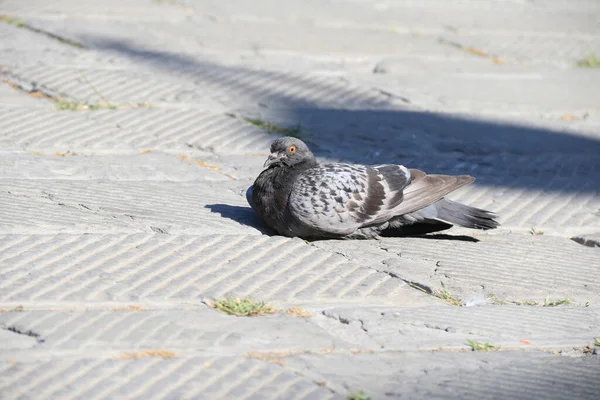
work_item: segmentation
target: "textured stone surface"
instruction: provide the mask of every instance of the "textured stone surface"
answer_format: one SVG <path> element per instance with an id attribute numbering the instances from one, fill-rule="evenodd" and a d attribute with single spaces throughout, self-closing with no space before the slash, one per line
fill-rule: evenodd
<path id="1" fill-rule="evenodd" d="M 340 399 L 344 398 L 294 373 L 282 370 L 279 366 L 242 358 L 214 357 L 200 357 L 165 359 L 158 357 L 135 359 L 128 359 L 126 354 L 117 356 L 125 359 L 96 359 L 92 358 L 70 359 L 56 359 L 1 365 L 0 386 L 2 393 L 10 398 L 27 397 L 33 393 L 42 395 L 46 398 L 92 398 L 96 399 L 120 397 L 147 399 L 173 399 L 185 397 L 204 399 L 224 398 L 275 399 L 303 398 L 310 399 Z"/>
<path id="2" fill-rule="evenodd" d="M 339 392 L 356 391 L 361 388 L 373 398 L 399 398 L 420 399 L 424 397 L 438 399 L 499 399 L 503 398 L 526 399 L 537 397 L 552 399 L 571 398 L 591 399 L 595 397 L 600 386 L 595 378 L 600 368 L 599 360 L 591 358 L 573 358 L 566 356 L 526 352 L 499 352 L 486 353 L 439 353 L 421 352 L 360 354 L 352 356 L 334 355 L 319 356 L 307 355 L 293 357 L 286 364 L 311 378 L 322 382 Z"/>
<path id="3" fill-rule="evenodd" d="M 319 247 L 345 254 L 353 261 L 390 274 L 404 280 L 435 290 L 441 289 L 440 281 L 457 298 L 465 302 L 471 297 L 480 296 L 484 298 L 495 297 L 497 302 L 506 301 L 543 301 L 548 296 L 553 299 L 568 299 L 581 305 L 590 301 L 596 304 L 599 300 L 600 287 L 592 277 L 597 273 L 599 256 L 595 249 L 583 247 L 566 238 L 534 234 L 473 235 L 467 230 L 462 230 L 467 236 L 430 235 L 427 239 L 421 238 L 385 239 L 379 242 L 369 243 L 359 249 L 346 241 L 331 241 L 316 243 Z"/>
<path id="4" fill-rule="evenodd" d="M 371 398 L 595 399 L 598 393 L 600 317 L 600 254 L 595 246 L 600 225 L 600 126 L 598 98 L 599 69 L 576 66 L 584 59 L 598 57 L 600 4 L 593 0 L 508 1 L 504 0 L 375 1 L 371 0 L 244 1 L 182 0 L 81 1 L 7 0 L 0 1 L 0 260 L 0 399 L 75 398 L 340 399 L 361 389 Z M 440 235 L 372 241 L 306 241 L 273 236 L 246 203 L 244 192 L 260 171 L 273 138 L 290 133 L 306 140 L 321 160 L 368 163 L 399 163 L 432 173 L 473 174 L 478 182 L 451 195 L 452 199 L 498 212 L 502 228 L 486 233 L 455 228 Z M 272 305 L 279 312 L 249 319 L 221 314 L 206 305 L 225 296 L 248 296 Z M 499 346 L 496 352 L 471 352 L 467 339 Z"/>

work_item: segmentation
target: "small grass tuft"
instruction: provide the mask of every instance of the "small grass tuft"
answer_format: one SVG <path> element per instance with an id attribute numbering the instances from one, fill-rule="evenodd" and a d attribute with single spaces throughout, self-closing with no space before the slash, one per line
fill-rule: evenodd
<path id="1" fill-rule="evenodd" d="M 5 15 L 0 15 L 0 22 L 6 23 L 20 28 L 25 26 L 25 22 L 21 19 L 17 18 L 13 18 L 9 16 Z"/>
<path id="2" fill-rule="evenodd" d="M 540 230 L 536 230 L 536 229 L 532 227 L 530 230 L 530 234 L 533 235 L 543 235 L 544 233 L 544 232 Z"/>
<path id="3" fill-rule="evenodd" d="M 482 342 L 478 342 L 468 339 L 467 338 L 467 343 L 471 348 L 472 351 L 492 351 L 497 350 L 497 347 L 491 344 Z"/>
<path id="4" fill-rule="evenodd" d="M 107 109 L 112 110 L 117 109 L 117 106 L 109 103 L 107 104 L 103 104 L 99 103 L 95 104 L 87 104 L 65 99 L 55 98 L 57 110 L 69 110 L 73 111 L 92 110 L 96 110 Z"/>
<path id="5" fill-rule="evenodd" d="M 549 296 L 547 297 L 546 297 L 542 306 L 545 307 L 555 307 L 561 305 L 572 305 L 573 303 L 568 298 L 564 299 L 550 301 Z"/>
<path id="6" fill-rule="evenodd" d="M 582 68 L 600 68 L 600 61 L 593 52 L 590 52 L 586 57 L 578 61 L 577 60 L 576 66 Z"/>
<path id="7" fill-rule="evenodd" d="M 84 48 L 84 46 L 80 44 L 54 34 L 35 27 L 28 24 L 23 20 L 18 18 L 11 17 L 7 15 L 0 14 L 0 22 L 12 25 L 16 27 L 29 30 L 29 31 L 44 35 L 60 42 L 64 44 L 79 48 Z"/>
<path id="8" fill-rule="evenodd" d="M 491 293 L 487 293 L 487 298 L 492 304 L 501 305 L 511 304 L 511 302 L 509 301 L 504 300 L 500 298 L 499 298 Z"/>
<path id="9" fill-rule="evenodd" d="M 454 306 L 462 306 L 463 304 L 462 300 L 456 297 L 449 292 L 446 288 L 443 282 L 441 282 L 442 289 L 433 293 L 434 296 L 439 298 Z"/>
<path id="10" fill-rule="evenodd" d="M 215 301 L 215 302 L 210 306 L 218 311 L 231 315 L 242 316 L 258 316 L 266 314 L 274 313 L 276 310 L 270 306 L 263 302 L 256 302 L 247 298 L 242 299 L 230 297 L 225 299 Z"/>
<path id="11" fill-rule="evenodd" d="M 361 390 L 354 392 L 350 392 L 346 397 L 346 399 L 351 400 L 370 400 L 371 398 L 367 395 L 365 393 L 362 389 Z"/>
<path id="12" fill-rule="evenodd" d="M 298 138 L 301 138 L 303 131 L 299 122 L 295 127 L 283 127 L 269 122 L 259 118 L 242 118 L 247 122 L 255 126 L 264 130 L 268 133 L 276 133 L 281 134 L 286 136 L 290 136 Z"/>
<path id="13" fill-rule="evenodd" d="M 596 338 L 595 338 L 592 344 L 595 346 L 600 347 L 600 337 Z"/>

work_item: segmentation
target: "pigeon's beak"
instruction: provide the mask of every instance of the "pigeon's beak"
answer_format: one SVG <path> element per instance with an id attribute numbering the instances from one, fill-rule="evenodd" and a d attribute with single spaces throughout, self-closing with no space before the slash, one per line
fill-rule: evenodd
<path id="1" fill-rule="evenodd" d="M 265 168 L 267 168 L 275 162 L 282 158 L 282 155 L 275 153 L 271 153 L 268 157 L 263 166 Z"/>

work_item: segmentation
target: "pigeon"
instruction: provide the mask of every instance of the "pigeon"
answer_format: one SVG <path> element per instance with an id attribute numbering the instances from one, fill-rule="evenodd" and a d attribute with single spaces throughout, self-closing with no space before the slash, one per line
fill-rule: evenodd
<path id="1" fill-rule="evenodd" d="M 309 239 L 375 239 L 385 236 L 401 236 L 430 233 L 448 229 L 454 225 L 483 230 L 493 229 L 499 226 L 494 213 L 469 206 L 443 198 L 448 194 L 474 181 L 473 177 L 466 175 L 456 176 L 428 174 L 417 169 L 409 169 L 401 165 L 388 164 L 378 165 L 364 165 L 341 163 L 320 164 L 305 143 L 295 137 L 280 137 L 271 144 L 270 154 L 264 164 L 264 169 L 245 193 L 248 203 L 265 223 L 279 235 Z"/>

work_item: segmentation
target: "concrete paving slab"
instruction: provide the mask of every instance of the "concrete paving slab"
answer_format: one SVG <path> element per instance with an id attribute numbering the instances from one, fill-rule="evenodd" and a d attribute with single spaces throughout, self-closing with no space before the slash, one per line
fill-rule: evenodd
<path id="1" fill-rule="evenodd" d="M 283 8 L 277 1 L 147 0 L 96 2 L 3 0 L 0 5 L 0 58 L 3 83 L 0 93 L 0 319 L 0 397 L 21 398 L 335 398 L 363 388 L 369 397 L 448 398 L 593 398 L 597 391 L 599 326 L 596 248 L 586 247 L 600 228 L 599 137 L 596 69 L 574 66 L 597 46 L 599 5 L 595 0 L 550 0 L 543 2 L 475 0 L 377 2 L 370 0 L 288 1 Z M 322 160 L 369 163 L 399 163 L 430 172 L 475 175 L 477 183 L 453 195 L 456 200 L 499 212 L 502 229 L 486 233 L 452 229 L 446 235 L 356 242 L 310 242 L 271 236 L 246 203 L 244 192 L 259 172 L 273 135 L 243 120 L 256 117 L 275 132 L 300 134 Z M 279 314 L 253 319 L 227 317 L 205 307 L 202 298 L 250 295 L 280 308 L 301 307 L 312 314 L 307 320 Z M 104 97 L 117 109 L 60 112 L 51 96 L 94 104 Z M 488 341 L 502 348 L 485 354 L 467 351 L 466 339 Z M 470 306 L 452 307 L 444 298 Z M 553 306 L 569 297 L 573 305 Z"/>
<path id="2" fill-rule="evenodd" d="M 3 65 L 34 64 L 43 59 L 53 60 L 55 62 L 67 63 L 69 60 L 82 54 L 83 50 L 70 46 L 66 46 L 55 39 L 43 34 L 37 33 L 25 28 L 6 23 L 0 22 L 0 34 L 3 39 L 0 43 L 0 53 Z M 7 17 L 22 23 L 24 21 L 17 16 L 6 15 L 3 2 L 0 12 Z"/>
<path id="3" fill-rule="evenodd" d="M 38 342 L 35 338 L 28 335 L 23 335 L 5 328 L 1 328 L 0 331 L 0 350 L 4 353 L 11 350 L 20 349 L 18 350 L 34 347 Z"/>
<path id="4" fill-rule="evenodd" d="M 568 298 L 579 305 L 598 304 L 600 289 L 591 277 L 597 274 L 600 256 L 595 249 L 582 246 L 566 238 L 532 234 L 480 235 L 472 236 L 461 237 L 443 236 L 436 237 L 388 239 L 362 246 L 358 249 L 348 242 L 336 241 L 317 242 L 316 246 L 347 255 L 352 261 L 392 274 L 406 281 L 434 290 L 441 290 L 441 281 L 453 295 L 464 302 L 475 296 L 480 296 L 484 299 L 492 295 L 499 301 L 536 301 L 543 305 L 545 297 L 555 300 Z"/>
<path id="5" fill-rule="evenodd" d="M 181 18 L 189 14 L 189 10 L 184 7 L 178 6 L 175 1 L 175 7 L 165 7 L 160 0 L 156 2 L 144 0 L 132 0 L 124 4 L 118 0 L 109 0 L 104 3 L 100 4 L 93 2 L 74 2 L 70 0 L 59 0 L 50 4 L 41 0 L 33 0 L 27 4 L 17 0 L 7 0 L 2 2 L 2 11 L 8 14 L 23 15 L 44 15 L 49 17 L 60 18 L 66 15 L 93 18 L 98 18 L 99 16 L 121 18 L 144 19 L 156 19 L 167 18 L 177 16 Z"/>
<path id="6" fill-rule="evenodd" d="M 336 394 L 276 365 L 239 357 L 201 357 L 164 359 L 159 356 L 150 358 L 98 359 L 91 358 L 75 359 L 57 359 L 46 361 L 20 362 L 3 365 L 0 380 L 2 393 L 12 398 L 32 398 L 42 394 L 47 398 L 102 399 L 121 397 L 141 399 L 176 399 L 180 398 L 219 399 L 243 398 L 250 399 L 341 399 L 345 397 Z"/>
<path id="7" fill-rule="evenodd" d="M 415 295 L 405 283 L 386 274 L 348 262 L 345 257 L 310 246 L 300 239 L 246 235 L 179 236 L 138 234 L 130 235 L 60 235 L 32 236 L 8 235 L 2 236 L 3 250 L 1 293 L 1 302 L 23 302 L 88 301 L 92 302 L 121 301 L 199 301 L 206 297 L 247 296 L 261 300 L 295 301 L 361 299 L 368 302 L 371 298 L 390 303 L 398 302 L 422 304 L 436 303 L 425 295 Z"/>
<path id="8" fill-rule="evenodd" d="M 220 111 L 180 110 L 121 110 L 75 111 L 41 110 L 27 119 L 27 110 L 16 108 L 1 108 L 0 113 L 0 128 L 4 133 L 0 141 L 3 149 L 13 149 L 37 151 L 46 154 L 56 152 L 96 153 L 105 154 L 146 150 L 173 150 L 188 154 L 191 150 L 210 151 L 219 151 L 226 154 L 267 154 L 273 136 L 257 129 L 249 123 L 226 115 Z"/>
<path id="9" fill-rule="evenodd" d="M 509 353 L 500 351 L 483 353 L 471 352 L 418 352 L 359 354 L 352 356 L 332 354 L 319 356 L 311 355 L 294 356 L 286 360 L 286 364 L 308 377 L 320 382 L 340 393 L 356 392 L 361 389 L 371 398 L 446 399 L 525 399 L 536 398 L 555 399 L 570 398 L 593 399 L 600 387 L 596 378 L 600 369 L 599 357 L 572 357 L 530 352 Z"/>
<path id="10" fill-rule="evenodd" d="M 177 234 L 181 233 L 206 234 L 225 233 L 225 227 L 239 229 L 236 233 L 258 234 L 263 226 L 247 204 L 242 190 L 233 182 L 225 186 L 216 182 L 206 183 L 218 186 L 209 190 L 205 184 L 200 192 L 198 183 L 190 182 L 79 181 L 33 180 L 3 180 L 0 195 L 5 205 L 1 211 L 2 219 L 0 230 L 4 232 L 45 232 L 49 233 L 64 232 L 92 233 L 97 232 L 140 232 Z"/>
<path id="11" fill-rule="evenodd" d="M 16 83 L 34 82 L 50 94 L 91 104 L 96 104 L 103 100 L 98 93 L 114 105 L 124 107 L 130 104 L 146 104 L 157 106 L 176 104 L 190 108 L 227 106 L 231 108 L 247 106 L 264 107 L 302 107 L 313 106 L 351 109 L 355 108 L 368 109 L 376 107 L 406 107 L 406 102 L 373 88 L 358 87 L 342 77 L 302 75 L 255 70 L 235 66 L 229 67 L 194 57 L 180 57 L 168 52 L 148 56 L 136 54 L 136 49 L 124 47 L 111 50 L 110 46 L 104 51 L 116 51 L 130 58 L 163 69 L 161 74 L 131 70 L 116 70 L 86 69 L 83 76 L 80 69 L 45 65 L 25 66 L 10 66 L 2 69 L 3 74 Z"/>
<path id="12" fill-rule="evenodd" d="M 30 311 L 22 312 L 9 312 L 0 314 L 0 326 L 5 331 L 25 332 L 20 335 L 35 336 L 39 344 L 34 355 L 63 350 L 63 354 L 80 355 L 82 351 L 107 358 L 127 352 L 134 352 L 149 349 L 163 349 L 189 357 L 196 355 L 208 355 L 219 356 L 234 355 L 243 356 L 247 353 L 284 351 L 293 352 L 322 352 L 348 348 L 347 344 L 331 335 L 321 328 L 311 323 L 309 319 L 297 318 L 278 313 L 252 318 L 237 317 L 223 314 L 205 306 L 192 311 L 172 310 L 159 311 L 149 310 L 133 311 L 114 309 L 107 311 L 91 310 L 83 312 Z M 13 357 L 31 361 L 23 352 L 14 352 Z"/>
<path id="13" fill-rule="evenodd" d="M 470 350 L 467 340 L 491 344 L 497 347 L 508 350 L 524 350 L 562 348 L 582 348 L 590 343 L 600 327 L 599 307 L 562 307 L 506 306 L 493 305 L 466 307 L 457 307 L 448 305 L 406 309 L 396 308 L 367 309 L 363 308 L 342 308 L 325 310 L 324 315 L 348 325 L 358 321 L 360 330 L 354 329 L 356 334 L 366 335 L 378 343 L 380 348 L 391 350 L 406 351 L 417 349 L 423 351 L 440 350 Z"/>
<path id="14" fill-rule="evenodd" d="M 152 151 L 148 149 L 143 149 L 136 153 L 125 155 L 111 155 L 97 156 L 75 155 L 71 152 L 67 153 L 56 152 L 45 155 L 28 152 L 13 152 L 3 154 L 0 160 L 0 179 L 54 179 L 140 181 L 209 181 L 230 180 L 215 161 L 209 162 L 202 160 L 206 167 L 202 168 L 195 164 L 196 158 L 192 159 L 182 153 L 178 156 Z"/>

